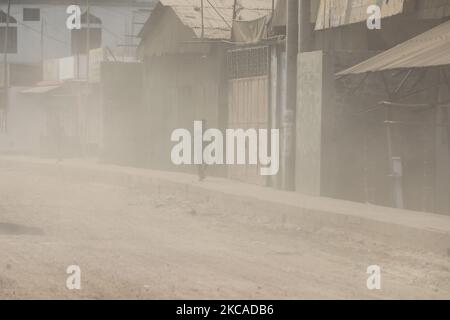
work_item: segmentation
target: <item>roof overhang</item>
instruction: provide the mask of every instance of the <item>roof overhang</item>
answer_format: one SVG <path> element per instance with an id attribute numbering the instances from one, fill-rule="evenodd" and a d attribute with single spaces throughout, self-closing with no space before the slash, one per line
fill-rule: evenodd
<path id="1" fill-rule="evenodd" d="M 378 72 L 387 70 L 420 68 L 441 66 L 446 65 L 450 65 L 450 21 L 448 21 L 430 30 L 392 48 L 350 68 L 340 72 L 336 75 L 340 76 L 352 74 L 358 74 L 370 72 Z"/>

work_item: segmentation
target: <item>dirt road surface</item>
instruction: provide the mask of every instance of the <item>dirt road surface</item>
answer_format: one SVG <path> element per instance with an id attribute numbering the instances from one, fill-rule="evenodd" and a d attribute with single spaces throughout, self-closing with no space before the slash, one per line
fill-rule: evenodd
<path id="1" fill-rule="evenodd" d="M 358 236 L 324 228 L 309 232 L 297 227 L 259 223 L 244 214 L 229 216 L 207 202 L 176 198 L 167 194 L 148 194 L 142 190 L 103 184 L 74 182 L 66 177 L 48 177 L 28 171 L 12 171 L 0 168 L 0 298 L 5 299 L 104 299 L 108 298 L 131 299 L 278 299 L 327 298 L 378 299 L 407 298 L 450 299 L 450 257 L 392 246 L 371 240 L 370 236 Z M 371 265 L 380 265 L 382 272 L 382 290 L 369 291 L 366 285 L 367 267 Z M 81 266 L 82 290 L 69 291 L 66 287 L 66 268 L 71 265 Z"/>

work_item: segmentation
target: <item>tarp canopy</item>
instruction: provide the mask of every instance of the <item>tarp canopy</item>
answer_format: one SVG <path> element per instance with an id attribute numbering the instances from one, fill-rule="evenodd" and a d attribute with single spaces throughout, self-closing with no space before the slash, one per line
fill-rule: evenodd
<path id="1" fill-rule="evenodd" d="M 251 21 L 233 21 L 232 32 L 232 41 L 240 43 L 255 43 L 259 41 L 265 37 L 267 33 L 267 24 L 269 17 L 265 16 Z"/>
<path id="2" fill-rule="evenodd" d="M 373 57 L 355 66 L 338 73 L 338 75 L 359 74 L 369 72 L 375 72 L 396 69 L 405 69 L 429 67 L 446 65 L 450 65 L 450 20 L 426 32 Z"/>

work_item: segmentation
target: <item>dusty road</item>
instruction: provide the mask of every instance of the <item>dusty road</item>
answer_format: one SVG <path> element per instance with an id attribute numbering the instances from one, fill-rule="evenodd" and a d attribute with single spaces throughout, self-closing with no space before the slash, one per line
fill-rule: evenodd
<path id="1" fill-rule="evenodd" d="M 322 229 L 314 233 L 278 225 L 258 224 L 247 217 L 227 216 L 207 202 L 193 202 L 188 199 L 177 199 L 168 195 L 147 194 L 140 190 L 101 184 L 75 183 L 62 178 L 41 176 L 32 172 L 9 171 L 0 167 L 0 298 L 12 299 L 83 298 L 101 299 L 106 298 L 144 299 L 187 298 L 259 299 L 272 298 L 289 299 L 312 298 L 425 298 L 450 299 L 450 258 L 425 252 L 413 251 L 373 242 L 370 238 L 345 234 L 337 230 Z M 375 264 L 382 268 L 382 291 L 369 291 L 366 286 L 366 267 Z M 79 265 L 82 271 L 82 290 L 69 292 L 66 287 L 66 268 L 70 265 Z"/>

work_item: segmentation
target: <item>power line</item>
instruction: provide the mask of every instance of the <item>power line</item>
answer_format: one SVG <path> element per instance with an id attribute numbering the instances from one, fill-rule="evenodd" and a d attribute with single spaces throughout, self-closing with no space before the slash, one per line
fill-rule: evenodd
<path id="1" fill-rule="evenodd" d="M 231 27 L 231 26 L 221 13 L 216 8 L 210 1 L 211 0 L 207 0 L 208 4 L 209 3 L 211 7 L 219 16 L 226 24 L 230 29 Z"/>
<path id="2" fill-rule="evenodd" d="M 44 36 L 48 38 L 49 39 L 56 41 L 63 44 L 67 45 L 70 43 L 66 41 L 64 41 L 49 35 L 45 33 L 44 32 Z M 34 32 L 40 35 L 41 33 L 41 31 L 29 26 L 25 24 L 20 22 L 21 21 L 17 21 L 17 23 Z"/>
<path id="3" fill-rule="evenodd" d="M 112 35 L 116 38 L 120 38 L 119 39 L 124 37 L 126 36 L 121 37 L 123 36 L 120 36 L 116 33 L 107 28 L 102 25 L 102 27 L 101 28 L 105 30 L 108 33 Z"/>
<path id="4" fill-rule="evenodd" d="M 115 14 L 122 17 L 126 19 L 125 22 L 126 24 L 130 25 L 128 18 L 133 18 L 131 15 L 131 17 L 123 13 L 115 11 L 109 8 L 99 7 L 95 7 L 96 10 L 99 9 Z M 112 31 L 103 26 L 103 24 L 102 23 L 102 28 L 106 29 L 104 30 L 106 31 L 117 38 L 126 38 L 126 36 L 123 36 L 123 37 Z M 147 15 L 149 15 L 149 13 L 144 14 Z"/>
<path id="5" fill-rule="evenodd" d="M 117 38 L 118 38 L 122 37 L 120 36 L 116 33 L 107 28 L 103 25 L 103 22 L 101 25 L 101 28 L 105 30 L 108 33 L 112 35 Z M 49 23 L 46 19 L 45 23 L 46 25 L 48 24 L 54 27 L 58 27 L 56 28 L 60 27 L 54 23 Z"/>
<path id="6" fill-rule="evenodd" d="M 96 10 L 99 9 L 110 12 L 111 13 L 112 13 L 125 18 L 129 18 L 128 17 L 126 14 L 119 12 L 118 12 L 109 8 L 99 7 L 95 7 Z"/>
<path id="7" fill-rule="evenodd" d="M 44 37 L 57 42 L 64 45 L 70 45 L 70 42 L 59 39 L 49 34 L 48 31 L 44 31 Z M 124 40 L 127 36 L 121 36 L 119 35 L 115 32 L 105 27 L 102 23 L 101 28 L 101 29 L 113 36 L 118 41 L 123 38 Z M 41 36 L 43 30 L 39 30 L 21 22 L 17 19 L 17 24 L 22 26 L 32 31 L 40 36 Z M 49 20 L 45 20 L 45 25 L 49 25 L 53 27 L 57 27 L 57 25 L 48 21 Z M 118 13 L 116 14 L 120 15 L 125 16 L 125 15 Z M 112 12 L 114 11 L 109 11 Z"/>
<path id="8" fill-rule="evenodd" d="M 44 36 L 48 38 L 63 44 L 69 45 L 70 43 L 66 41 L 56 38 L 44 32 Z M 27 25 L 20 22 L 17 23 L 27 28 L 40 35 L 41 33 L 41 31 Z M 111 34 L 112 35 L 116 38 L 120 38 L 122 37 L 102 25 L 102 27 L 100 27 L 106 31 L 106 32 Z M 46 20 L 45 22 L 46 26 L 48 23 Z"/>

